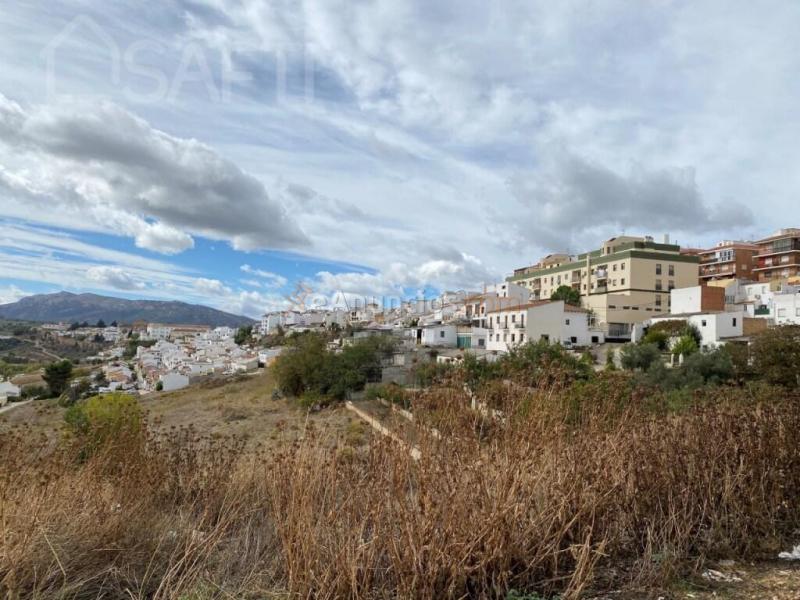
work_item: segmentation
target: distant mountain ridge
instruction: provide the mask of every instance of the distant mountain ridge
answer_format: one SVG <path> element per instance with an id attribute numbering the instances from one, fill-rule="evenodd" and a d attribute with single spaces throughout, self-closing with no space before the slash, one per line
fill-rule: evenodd
<path id="1" fill-rule="evenodd" d="M 14 303 L 0 305 L 0 318 L 9 319 L 48 322 L 85 322 L 94 323 L 101 319 L 108 323 L 115 321 L 128 324 L 139 321 L 179 324 L 183 324 L 236 327 L 254 323 L 252 319 L 200 305 L 195 305 L 177 301 L 131 300 L 104 296 L 90 293 L 76 294 L 68 292 L 60 292 L 51 294 L 42 294 L 25 297 Z"/>

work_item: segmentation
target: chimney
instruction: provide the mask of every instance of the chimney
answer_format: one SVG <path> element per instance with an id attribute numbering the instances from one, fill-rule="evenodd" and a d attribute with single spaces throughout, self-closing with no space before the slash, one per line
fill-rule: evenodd
<path id="1" fill-rule="evenodd" d="M 665 244 L 669 244 L 670 242 L 670 238 L 669 234 L 664 234 L 663 237 L 663 243 Z"/>

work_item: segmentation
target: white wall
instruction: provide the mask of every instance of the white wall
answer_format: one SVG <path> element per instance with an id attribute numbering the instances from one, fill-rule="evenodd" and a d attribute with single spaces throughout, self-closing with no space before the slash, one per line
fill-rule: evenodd
<path id="1" fill-rule="evenodd" d="M 457 343 L 457 327 L 454 325 L 438 325 L 426 327 L 422 329 L 422 338 L 421 343 L 427 346 L 450 347 L 456 347 Z"/>
<path id="2" fill-rule="evenodd" d="M 160 377 L 163 387 L 163 391 L 171 391 L 183 388 L 189 386 L 189 377 L 178 373 L 174 373 L 166 373 Z"/>
<path id="3" fill-rule="evenodd" d="M 701 335 L 701 348 L 712 349 L 725 343 L 725 338 L 743 336 L 743 321 L 746 314 L 743 310 L 733 312 L 711 313 L 692 315 L 685 319 L 689 323 L 695 326 Z M 684 320 L 677 317 L 655 317 L 650 320 L 651 324 L 663 321 L 676 320 Z"/>
<path id="4" fill-rule="evenodd" d="M 671 302 L 670 313 L 674 314 L 693 313 L 702 311 L 702 304 L 701 300 L 702 290 L 701 286 L 694 286 L 692 287 L 675 289 L 671 290 Z"/>
<path id="5" fill-rule="evenodd" d="M 800 293 L 792 294 L 777 294 L 773 296 L 773 314 L 776 324 L 780 325 L 787 324 L 800 324 Z"/>

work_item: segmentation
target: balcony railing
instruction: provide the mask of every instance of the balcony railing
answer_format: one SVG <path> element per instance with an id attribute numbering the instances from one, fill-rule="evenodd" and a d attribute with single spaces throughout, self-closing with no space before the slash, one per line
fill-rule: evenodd
<path id="1" fill-rule="evenodd" d="M 791 243 L 781 244 L 773 244 L 763 248 L 758 252 L 758 256 L 761 256 L 796 251 L 800 251 L 800 240 L 792 240 Z"/>

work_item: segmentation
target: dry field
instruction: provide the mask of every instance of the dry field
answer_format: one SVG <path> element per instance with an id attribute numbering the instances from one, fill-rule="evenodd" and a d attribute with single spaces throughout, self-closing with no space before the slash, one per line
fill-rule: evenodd
<path id="1" fill-rule="evenodd" d="M 0 596 L 10 598 L 100 598 L 202 600 L 230 598 L 457 598 L 760 599 L 799 598 L 797 569 L 773 560 L 795 540 L 800 523 L 800 416 L 796 398 L 777 397 L 769 390 L 726 389 L 697 397 L 697 403 L 677 413 L 659 410 L 659 398 L 623 397 L 613 375 L 578 389 L 546 384 L 534 389 L 508 387 L 504 397 L 491 397 L 503 419 L 470 409 L 459 384 L 436 388 L 415 401 L 410 434 L 422 457 L 415 461 L 406 446 L 368 432 L 340 408 L 307 416 L 283 401 L 273 402 L 267 376 L 144 398 L 153 426 L 123 435 L 87 454 L 84 446 L 62 442 L 45 453 L 40 442 L 21 428 L 5 429 L 0 443 Z M 742 581 L 712 582 L 701 576 L 709 568 L 736 575 Z M 57 423 L 57 411 L 46 410 L 39 420 Z"/>
<path id="2" fill-rule="evenodd" d="M 341 435 L 352 435 L 357 419 L 342 407 L 315 413 L 308 414 L 285 399 L 272 400 L 273 382 L 268 372 L 261 370 L 254 375 L 208 381 L 174 392 L 154 393 L 140 397 L 140 403 L 146 411 L 153 430 L 167 432 L 174 428 L 193 427 L 197 432 L 217 437 L 234 436 L 247 440 L 249 448 L 256 444 L 273 444 L 279 441 L 291 441 L 298 438 L 308 423 L 330 434 L 334 438 Z M 39 435 L 45 434 L 50 441 L 58 440 L 62 435 L 64 409 L 53 400 L 42 400 L 0 414 L 0 435 L 15 429 L 25 428 Z"/>

